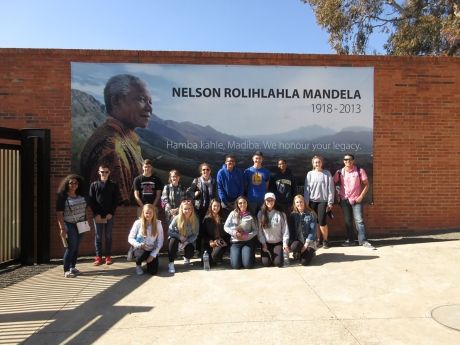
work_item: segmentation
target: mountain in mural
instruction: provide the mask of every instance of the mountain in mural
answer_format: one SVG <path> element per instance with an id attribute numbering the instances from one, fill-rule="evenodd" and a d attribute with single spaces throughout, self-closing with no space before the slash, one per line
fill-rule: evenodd
<path id="1" fill-rule="evenodd" d="M 217 141 L 238 140 L 239 138 L 219 132 L 210 126 L 203 126 L 187 121 L 183 122 L 179 122 L 172 120 L 164 120 L 154 114 L 150 120 L 147 129 L 154 134 L 161 137 L 165 140 L 168 140 L 176 142 L 197 142 L 201 140 L 212 141 Z"/>
<path id="2" fill-rule="evenodd" d="M 337 133 L 334 130 L 317 125 L 313 125 L 309 126 L 305 126 L 292 130 L 281 133 L 276 133 L 268 135 L 256 135 L 251 137 L 251 139 L 262 140 L 286 141 L 311 139 L 312 140 L 324 136 L 331 135 Z"/>
<path id="3" fill-rule="evenodd" d="M 373 134 L 372 129 L 363 127 L 349 127 L 337 132 L 333 130 L 316 125 L 306 126 L 286 132 L 248 137 L 238 137 L 222 133 L 210 126 L 203 126 L 189 121 L 179 122 L 172 120 L 165 120 L 156 114 L 153 114 L 146 129 L 135 129 L 139 136 L 144 157 L 154 160 L 155 167 L 167 171 L 173 167 L 180 167 L 181 172 L 193 177 L 196 173 L 197 163 L 205 161 L 210 163 L 215 170 L 221 166 L 224 156 L 229 153 L 236 154 L 241 166 L 250 166 L 252 153 L 258 148 L 267 153 L 265 165 L 275 165 L 277 157 L 284 157 L 295 161 L 319 153 L 327 152 L 337 157 L 347 151 L 367 153 L 372 153 Z M 92 96 L 78 90 L 72 90 L 72 167 L 77 173 L 79 169 L 79 156 L 85 142 L 97 127 L 105 121 L 105 106 Z M 223 143 L 220 147 L 205 148 L 199 144 L 203 142 Z M 259 147 L 252 147 L 232 146 L 227 143 L 244 143 L 249 141 Z M 359 147 L 358 151 L 346 147 L 347 142 Z M 292 149 L 286 149 L 284 143 L 298 145 Z M 314 149 L 314 144 L 321 147 Z M 276 143 L 275 147 L 268 143 Z"/>
<path id="4" fill-rule="evenodd" d="M 105 121 L 105 106 L 102 104 L 92 96 L 79 90 L 73 89 L 72 88 L 71 93 L 72 132 L 72 171 L 79 173 L 80 166 L 79 168 L 80 154 L 84 145 L 95 129 Z"/>

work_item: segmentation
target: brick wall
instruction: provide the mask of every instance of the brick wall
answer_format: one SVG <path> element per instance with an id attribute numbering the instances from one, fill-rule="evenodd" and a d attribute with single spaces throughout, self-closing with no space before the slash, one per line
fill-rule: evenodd
<path id="1" fill-rule="evenodd" d="M 70 62 L 172 63 L 205 64 L 241 64 L 264 65 L 375 67 L 374 163 L 373 204 L 366 207 L 366 220 L 369 234 L 394 234 L 404 232 L 460 228 L 460 59 L 444 57 L 393 57 L 283 54 L 121 51 L 14 49 L 0 49 L 0 126 L 14 128 L 49 128 L 51 132 L 51 204 L 54 211 L 55 193 L 60 179 L 70 173 L 71 147 Z M 114 235 L 114 251 L 123 253 L 127 250 L 126 236 L 136 214 L 135 208 L 122 208 L 118 210 Z M 51 257 L 60 257 L 62 252 L 57 225 L 51 212 Z M 337 216 L 331 226 L 331 236 L 340 237 L 344 233 L 340 210 L 335 210 Z M 93 255 L 93 237 L 88 233 L 81 246 L 81 254 Z"/>

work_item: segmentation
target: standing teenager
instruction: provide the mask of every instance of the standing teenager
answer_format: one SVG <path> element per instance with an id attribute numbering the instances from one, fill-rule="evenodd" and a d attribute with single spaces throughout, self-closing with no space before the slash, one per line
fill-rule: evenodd
<path id="1" fill-rule="evenodd" d="M 340 205 L 342 209 L 346 226 L 347 238 L 342 246 L 350 246 L 355 245 L 356 236 L 353 227 L 354 221 L 358 235 L 358 243 L 362 246 L 374 250 L 375 248 L 367 239 L 366 231 L 363 216 L 363 200 L 369 189 L 368 178 L 364 169 L 360 168 L 355 165 L 355 157 L 351 154 L 347 154 L 343 157 L 344 167 L 336 172 L 334 176 L 334 182 L 340 186 L 339 196 L 340 198 Z"/>
<path id="2" fill-rule="evenodd" d="M 324 249 L 329 248 L 327 217 L 327 213 L 331 211 L 333 205 L 335 188 L 331 173 L 327 170 L 323 169 L 324 162 L 322 157 L 318 156 L 314 156 L 312 159 L 312 170 L 308 172 L 305 179 L 304 194 L 305 202 L 317 213 L 319 226 L 318 241 L 320 243 L 321 236 L 323 240 L 322 245 Z"/>
<path id="3" fill-rule="evenodd" d="M 248 202 L 248 207 L 250 212 L 255 216 L 256 216 L 261 207 L 264 202 L 264 196 L 268 189 L 269 185 L 270 177 L 270 173 L 267 169 L 262 166 L 263 162 L 263 155 L 261 151 L 256 151 L 252 158 L 253 162 L 253 166 L 247 168 L 244 172 L 244 179 L 246 190 L 246 194 Z"/>
<path id="4" fill-rule="evenodd" d="M 109 165 L 101 164 L 98 169 L 99 179 L 91 184 L 89 192 L 89 202 L 93 215 L 95 230 L 95 245 L 96 255 L 94 263 L 96 266 L 100 265 L 104 262 L 110 266 L 113 262 L 111 257 L 112 243 L 112 232 L 115 212 L 121 197 L 118 185 L 110 179 L 110 170 L 108 166 Z M 102 238 L 105 237 L 105 250 L 103 251 Z M 103 253 L 105 253 L 105 258 L 103 261 Z"/>
<path id="5" fill-rule="evenodd" d="M 60 231 L 60 235 L 66 245 L 63 258 L 64 272 L 64 277 L 69 278 L 74 277 L 81 273 L 76 267 L 79 245 L 83 234 L 80 234 L 77 227 L 77 223 L 83 221 L 88 220 L 90 215 L 88 204 L 84 194 L 83 178 L 78 175 L 72 174 L 67 176 L 62 180 L 58 189 L 56 204 L 56 210 L 57 220 Z"/>

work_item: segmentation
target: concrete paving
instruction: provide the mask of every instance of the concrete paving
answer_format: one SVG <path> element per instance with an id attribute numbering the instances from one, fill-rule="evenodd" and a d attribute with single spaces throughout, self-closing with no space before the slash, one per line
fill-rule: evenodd
<path id="1" fill-rule="evenodd" d="M 119 258 L 112 266 L 93 267 L 90 261 L 77 265 L 85 274 L 76 278 L 63 278 L 61 266 L 0 290 L 0 344 L 20 343 L 33 344 L 284 344 L 460 344 L 460 240 L 437 240 L 404 242 L 383 240 L 372 242 L 379 248 L 374 251 L 360 247 L 346 247 L 334 246 L 329 249 L 320 249 L 311 266 L 305 267 L 293 264 L 285 268 L 263 268 L 259 266 L 251 270 L 231 270 L 226 264 L 208 272 L 201 269 L 197 259 L 192 266 L 184 266 L 180 260 L 176 261 L 176 275 L 167 274 L 167 257 L 161 257 L 160 276 L 135 276 L 134 263 Z"/>

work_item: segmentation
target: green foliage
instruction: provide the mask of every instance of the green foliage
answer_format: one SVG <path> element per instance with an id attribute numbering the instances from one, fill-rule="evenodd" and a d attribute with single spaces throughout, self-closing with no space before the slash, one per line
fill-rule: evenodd
<path id="1" fill-rule="evenodd" d="M 460 0 L 408 0 L 404 1 L 384 0 L 300 0 L 311 6 L 316 16 L 317 23 L 329 33 L 329 43 L 338 54 L 366 54 L 368 42 L 373 33 L 382 33 L 387 36 L 387 40 L 383 47 L 389 55 L 460 55 Z"/>

